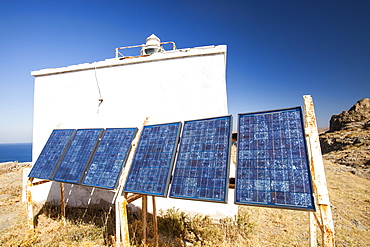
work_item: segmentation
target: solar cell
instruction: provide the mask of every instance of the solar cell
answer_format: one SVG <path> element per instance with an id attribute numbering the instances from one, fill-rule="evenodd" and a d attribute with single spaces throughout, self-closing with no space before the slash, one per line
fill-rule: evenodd
<path id="1" fill-rule="evenodd" d="M 85 185 L 110 189 L 114 189 L 116 186 L 121 173 L 122 168 L 124 167 L 131 147 L 131 143 L 135 136 L 138 128 L 109 128 L 111 129 L 106 129 L 92 160 L 91 164 L 87 171 L 82 184 Z"/>
<path id="2" fill-rule="evenodd" d="M 181 128 L 181 122 L 177 122 L 175 123 L 162 124 L 156 125 L 144 126 L 138 145 L 126 182 L 124 189 L 124 191 L 128 192 L 166 197 L 168 191 L 168 187 L 178 141 Z"/>
<path id="3" fill-rule="evenodd" d="M 53 180 L 62 182 L 73 183 L 79 183 L 80 180 L 84 173 L 85 169 L 89 162 L 96 147 L 96 145 L 104 129 L 78 129 L 66 153 L 53 178 Z"/>
<path id="4" fill-rule="evenodd" d="M 300 107 L 264 112 L 251 113 L 247 114 L 239 114 L 237 166 L 236 173 L 235 204 L 242 204 L 303 210 L 314 210 L 314 203 L 313 198 L 310 172 L 306 148 L 305 137 L 302 121 L 302 115 Z"/>
<path id="5" fill-rule="evenodd" d="M 75 131 L 76 130 L 70 129 L 55 129 L 51 134 L 43 149 L 33 167 L 28 176 L 33 178 L 37 178 L 50 180 L 53 172 L 60 162 L 65 150 L 66 150 Z"/>
<path id="6" fill-rule="evenodd" d="M 176 198 L 218 202 L 226 202 L 229 182 L 229 162 L 231 139 L 232 116 L 221 117 L 213 118 L 189 121 L 185 121 L 182 135 L 170 191 L 170 197 Z"/>

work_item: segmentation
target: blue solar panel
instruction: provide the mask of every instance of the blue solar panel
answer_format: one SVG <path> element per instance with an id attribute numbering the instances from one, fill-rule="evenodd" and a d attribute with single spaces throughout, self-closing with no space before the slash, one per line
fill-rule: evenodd
<path id="1" fill-rule="evenodd" d="M 190 121 L 185 121 L 182 135 L 170 192 L 170 197 L 185 199 L 202 200 L 216 202 L 226 202 L 229 182 L 229 162 L 231 139 L 232 116 L 214 118 Z"/>
<path id="2" fill-rule="evenodd" d="M 162 124 L 158 125 L 144 126 L 132 164 L 125 184 L 124 191 L 134 193 L 161 196 L 165 197 L 167 195 L 170 177 L 174 160 L 174 158 L 181 128 L 181 122 L 175 122 L 177 123 Z"/>
<path id="3" fill-rule="evenodd" d="M 95 149 L 97 143 L 104 129 L 78 129 L 64 157 L 53 178 L 53 180 L 62 182 L 73 183 L 78 183 L 83 175 L 84 171 L 90 160 Z"/>
<path id="4" fill-rule="evenodd" d="M 63 130 L 59 129 L 57 130 L 53 130 L 41 153 L 38 158 L 28 176 L 30 177 L 50 180 L 53 172 L 60 162 L 61 159 L 75 131 L 76 130 L 70 129 Z"/>
<path id="5" fill-rule="evenodd" d="M 131 143 L 137 132 L 137 128 L 112 128 L 110 129 L 106 129 L 97 149 L 93 159 L 86 173 L 86 175 L 82 183 L 83 185 L 87 185 L 110 189 L 114 189 L 116 186 L 121 173 L 121 171 L 125 164 L 131 147 Z"/>
<path id="6" fill-rule="evenodd" d="M 306 148 L 305 137 L 302 121 L 301 107 L 294 108 L 265 112 L 243 114 L 239 114 L 237 167 L 236 176 L 235 203 L 260 206 L 288 208 L 302 210 L 314 210 L 314 203 L 313 198 L 310 172 Z"/>

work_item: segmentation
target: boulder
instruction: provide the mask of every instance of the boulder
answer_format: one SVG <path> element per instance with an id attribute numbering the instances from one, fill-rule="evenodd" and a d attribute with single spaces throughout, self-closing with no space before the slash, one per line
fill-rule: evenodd
<path id="1" fill-rule="evenodd" d="M 346 129 L 350 129 L 363 128 L 370 125 L 370 98 L 365 98 L 360 100 L 347 111 L 343 111 L 342 113 L 332 116 L 330 120 L 330 126 L 329 131 L 334 132 L 332 131 L 337 131 Z"/>
<path id="2" fill-rule="evenodd" d="M 366 98 L 359 101 L 347 111 L 343 111 L 342 113 L 331 116 L 329 131 L 320 134 L 320 139 L 321 149 L 325 159 L 338 164 L 355 168 L 362 177 L 370 178 L 370 99 Z"/>

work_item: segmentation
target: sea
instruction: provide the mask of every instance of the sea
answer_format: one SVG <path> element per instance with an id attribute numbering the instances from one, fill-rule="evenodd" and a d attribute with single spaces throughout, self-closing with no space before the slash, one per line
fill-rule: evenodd
<path id="1" fill-rule="evenodd" d="M 0 142 L 0 163 L 5 162 L 13 161 L 24 162 L 31 162 L 32 160 L 32 143 L 15 143 L 1 144 Z"/>

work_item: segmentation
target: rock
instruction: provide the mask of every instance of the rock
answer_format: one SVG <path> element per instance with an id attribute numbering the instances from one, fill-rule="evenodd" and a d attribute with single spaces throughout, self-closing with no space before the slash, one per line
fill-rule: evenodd
<path id="1" fill-rule="evenodd" d="M 327 132 L 320 135 L 320 142 L 323 155 L 324 154 L 334 151 L 337 151 L 352 147 L 370 146 L 370 130 L 364 129 L 356 129 L 354 130 L 344 130 L 332 132 Z"/>
<path id="2" fill-rule="evenodd" d="M 370 179 L 370 101 L 369 97 L 364 99 L 360 100 L 348 110 L 336 115 L 333 115 L 330 121 L 330 126 L 329 131 L 320 134 L 320 142 L 322 151 L 324 158 L 335 163 L 355 168 L 356 170 L 355 174 Z"/>
<path id="3" fill-rule="evenodd" d="M 329 131 L 334 132 L 332 131 L 337 131 L 345 129 L 365 128 L 363 127 L 368 126 L 369 126 L 370 116 L 370 100 L 369 98 L 365 98 L 361 100 L 360 100 L 347 111 L 343 111 L 342 113 L 335 115 L 332 116 L 330 120 L 330 126 Z"/>
<path id="4" fill-rule="evenodd" d="M 361 222 L 356 219 L 353 219 L 352 222 L 356 227 L 362 230 L 366 231 L 367 229 Z"/>

